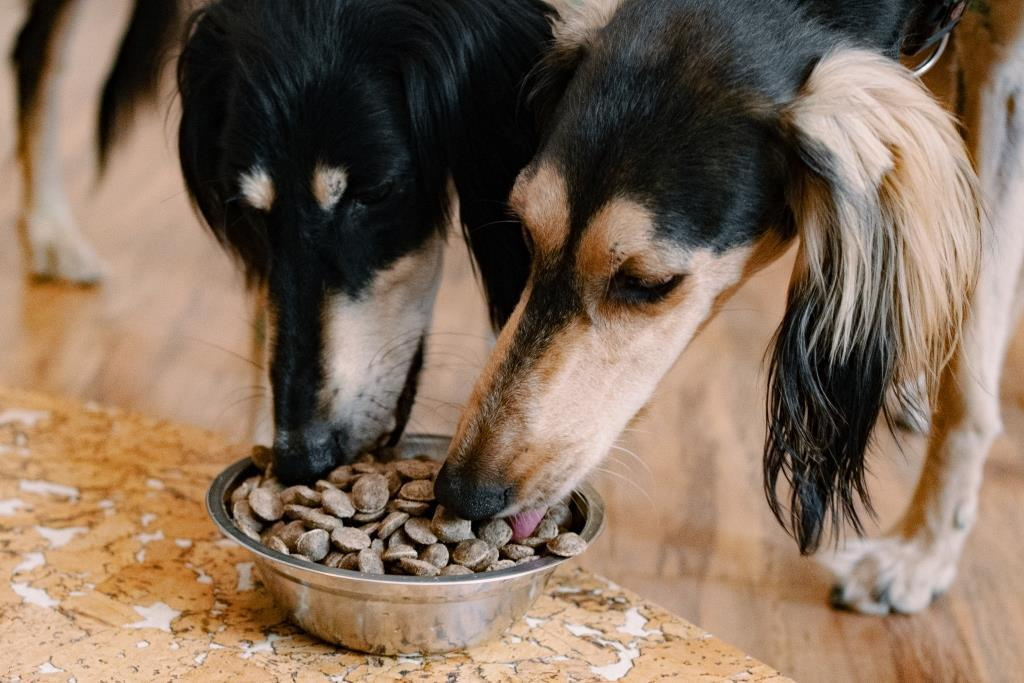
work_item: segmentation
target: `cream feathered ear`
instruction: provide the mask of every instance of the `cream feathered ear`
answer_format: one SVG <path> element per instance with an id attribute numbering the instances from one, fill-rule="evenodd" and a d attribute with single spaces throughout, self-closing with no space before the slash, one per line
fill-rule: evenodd
<path id="1" fill-rule="evenodd" d="M 788 514 L 792 529 L 804 552 L 816 549 L 828 521 L 838 525 L 844 516 L 858 526 L 856 498 L 868 503 L 864 477 L 864 455 L 889 387 L 925 374 L 933 390 L 958 341 L 979 265 L 982 222 L 976 178 L 954 120 L 915 77 L 897 63 L 863 50 L 843 49 L 826 56 L 815 66 L 795 101 L 784 111 L 783 120 L 803 167 L 791 182 L 789 198 L 801 244 L 791 284 L 788 309 L 774 348 L 769 394 L 769 429 L 765 457 L 766 487 L 776 515 L 784 516 L 775 491 L 781 475 L 793 485 Z"/>
<path id="2" fill-rule="evenodd" d="M 621 3 L 621 0 L 546 0 L 558 13 L 559 17 L 554 24 L 554 36 L 556 48 L 565 50 L 587 45 L 596 33 L 609 23 Z"/>

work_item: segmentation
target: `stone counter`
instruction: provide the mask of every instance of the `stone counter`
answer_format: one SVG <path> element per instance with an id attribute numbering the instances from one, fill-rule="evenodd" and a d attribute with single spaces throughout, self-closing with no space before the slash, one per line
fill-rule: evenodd
<path id="1" fill-rule="evenodd" d="M 577 569 L 558 572 L 528 616 L 495 643 L 453 656 L 388 658 L 350 653 L 311 638 L 287 623 L 260 585 L 245 551 L 220 538 L 206 515 L 202 501 L 208 483 L 223 467 L 243 456 L 246 448 L 232 447 L 213 434 L 112 409 L 0 389 L 0 577 L 0 679 L 19 681 L 179 680 L 310 681 L 410 680 L 477 681 L 651 680 L 655 679 L 785 681 L 776 671 L 631 592 Z"/>

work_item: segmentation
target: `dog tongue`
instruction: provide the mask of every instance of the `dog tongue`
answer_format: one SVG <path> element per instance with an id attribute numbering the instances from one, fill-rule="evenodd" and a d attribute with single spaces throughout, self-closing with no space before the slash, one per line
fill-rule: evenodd
<path id="1" fill-rule="evenodd" d="M 532 510 L 521 512 L 512 516 L 508 519 L 513 531 L 513 540 L 520 541 L 525 539 L 531 536 L 538 526 L 546 513 L 546 507 Z"/>

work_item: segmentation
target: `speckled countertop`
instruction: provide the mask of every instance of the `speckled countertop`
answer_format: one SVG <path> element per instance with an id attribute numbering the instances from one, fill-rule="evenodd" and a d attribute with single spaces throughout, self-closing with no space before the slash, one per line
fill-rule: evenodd
<path id="1" fill-rule="evenodd" d="M 245 453 L 213 434 L 94 405 L 82 405 L 27 393 L 0 390 L 0 577 L 0 679 L 7 681 L 220 680 L 442 680 L 475 681 L 650 680 L 654 679 L 780 681 L 779 673 L 670 613 L 609 582 L 576 569 L 557 573 L 529 615 L 494 643 L 455 656 L 387 658 L 350 653 L 319 642 L 286 623 L 258 582 L 243 550 L 220 538 L 202 508 L 204 491 L 215 474 Z"/>

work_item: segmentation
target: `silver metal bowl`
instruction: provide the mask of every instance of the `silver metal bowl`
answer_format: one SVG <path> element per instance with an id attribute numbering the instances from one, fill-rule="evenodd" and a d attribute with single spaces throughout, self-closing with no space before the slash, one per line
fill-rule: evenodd
<path id="1" fill-rule="evenodd" d="M 229 515 L 230 494 L 237 484 L 255 472 L 249 460 L 245 458 L 226 469 L 213 482 L 207 494 L 208 513 L 224 535 L 250 551 L 265 586 L 296 625 L 319 638 L 351 649 L 376 654 L 434 654 L 462 649 L 494 639 L 525 614 L 544 589 L 551 574 L 566 560 L 550 557 L 502 571 L 467 576 L 439 577 L 372 576 L 346 570 L 332 569 L 271 550 L 245 536 L 234 525 Z M 591 544 L 602 531 L 604 520 L 603 501 L 592 487 L 584 484 L 572 496 L 572 510 L 584 524 L 580 536 Z M 438 436 L 410 435 L 399 446 L 401 457 L 424 454 L 443 459 L 450 439 Z"/>

